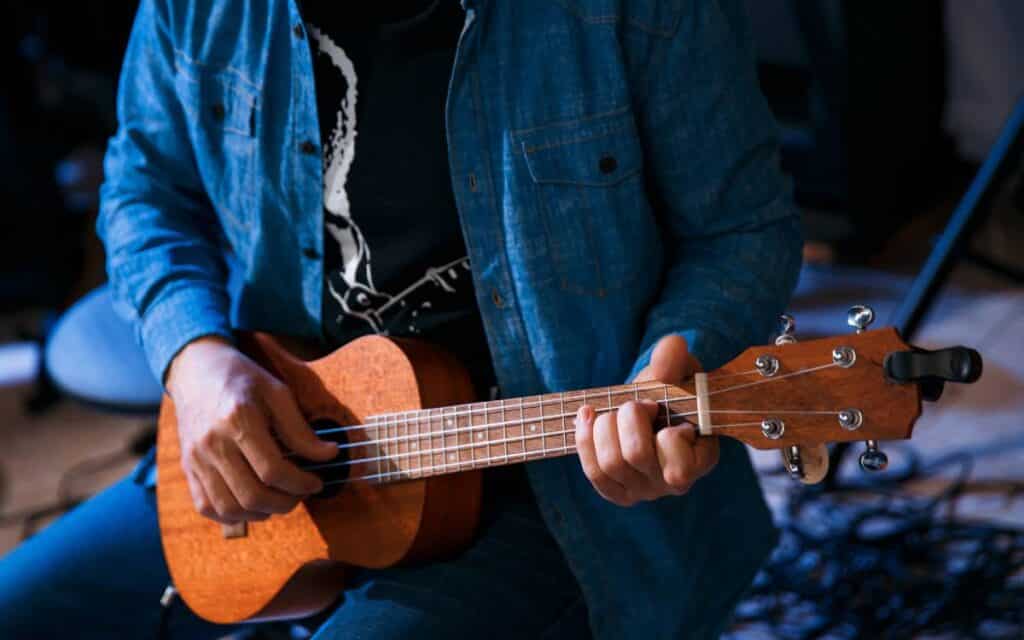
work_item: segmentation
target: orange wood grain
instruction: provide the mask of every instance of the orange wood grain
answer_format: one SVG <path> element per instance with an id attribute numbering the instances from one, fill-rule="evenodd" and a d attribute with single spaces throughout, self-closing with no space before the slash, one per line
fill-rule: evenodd
<path id="1" fill-rule="evenodd" d="M 813 445 L 833 442 L 908 439 L 921 410 L 921 394 L 917 384 L 899 384 L 886 379 L 883 367 L 884 358 L 888 353 L 910 349 L 892 327 L 856 334 L 825 338 L 790 344 L 753 347 L 709 375 L 709 402 L 713 424 L 758 423 L 748 426 L 716 428 L 715 434 L 737 439 L 758 449 L 779 449 L 792 445 Z M 833 367 L 797 375 L 785 376 L 801 370 L 832 362 L 832 350 L 839 345 L 855 349 L 857 359 L 851 368 Z M 862 426 L 852 432 L 841 427 L 835 414 L 803 415 L 786 411 L 836 411 L 850 408 L 860 409 L 864 417 Z M 780 370 L 771 378 L 765 378 L 754 370 L 754 360 L 760 354 L 772 354 L 780 360 Z M 781 438 L 772 441 L 762 434 L 759 422 L 768 417 L 776 417 L 784 420 L 785 430 Z M 695 411 L 696 401 L 672 403 L 673 411 Z M 692 382 L 679 386 L 682 391 L 691 394 L 694 390 Z M 743 388 L 717 393 L 721 390 L 750 384 Z"/>
<path id="2" fill-rule="evenodd" d="M 451 552 L 469 542 L 479 516 L 480 472 L 379 485 L 364 483 L 345 484 L 333 498 L 311 498 L 286 515 L 249 523 L 245 537 L 224 538 L 220 525 L 199 515 L 194 509 L 181 466 L 174 405 L 165 397 L 159 421 L 157 458 L 158 478 L 158 512 L 164 553 L 175 585 L 185 602 L 197 614 L 210 621 L 223 622 L 296 616 L 322 610 L 342 593 L 342 566 L 385 567 L 413 559 L 424 559 Z M 328 418 L 342 425 L 359 424 L 368 415 L 472 401 L 472 387 L 466 372 L 451 357 L 426 345 L 372 336 L 359 339 L 324 358 L 308 362 L 294 358 L 267 336 L 255 335 L 243 341 L 244 350 L 288 384 L 308 419 Z M 353 466 L 352 474 L 369 474 L 375 471 L 368 463 Z M 350 442 L 372 438 L 374 433 L 351 432 Z"/>
<path id="3" fill-rule="evenodd" d="M 311 498 L 286 515 L 248 524 L 244 537 L 225 538 L 220 525 L 196 514 L 182 470 L 174 406 L 166 397 L 160 414 L 158 440 L 158 513 L 165 556 L 178 591 L 195 614 L 219 623 L 310 614 L 328 605 L 341 595 L 344 566 L 385 567 L 403 562 L 423 561 L 459 551 L 471 542 L 478 519 L 481 496 L 480 471 L 429 475 L 400 455 L 419 437 L 390 440 L 380 449 L 358 443 L 409 434 L 414 412 L 384 424 L 369 417 L 472 402 L 472 385 L 464 369 L 451 356 L 422 342 L 373 336 L 361 338 L 325 357 L 306 361 L 293 356 L 274 338 L 256 333 L 241 337 L 241 348 L 287 384 L 310 422 L 325 418 L 342 425 L 361 425 L 348 433 L 354 477 L 419 472 L 420 479 L 375 484 L 367 482 L 345 483 L 333 498 Z M 883 361 L 888 353 L 909 349 L 892 328 L 784 345 L 753 347 L 709 376 L 709 404 L 716 433 L 763 449 L 841 441 L 907 439 L 920 412 L 921 396 L 916 384 L 896 384 L 884 378 Z M 468 430 L 502 445 L 474 444 L 457 468 L 486 466 L 575 452 L 572 434 L 566 427 L 566 418 L 584 402 L 604 411 L 628 400 L 644 398 L 667 404 L 673 414 L 685 414 L 695 423 L 695 399 L 672 399 L 694 393 L 692 381 L 678 386 L 645 383 L 476 404 L 462 409 L 485 420 L 519 416 L 519 425 L 471 423 Z M 828 367 L 793 375 L 806 369 L 830 364 L 835 346 L 853 347 L 858 357 L 851 368 Z M 851 407 L 863 412 L 864 424 L 853 432 L 840 427 L 835 412 Z M 765 378 L 753 368 L 756 356 L 770 353 L 781 361 L 775 377 Z M 774 441 L 763 436 L 759 424 L 766 417 L 779 417 L 785 422 L 785 435 Z"/>

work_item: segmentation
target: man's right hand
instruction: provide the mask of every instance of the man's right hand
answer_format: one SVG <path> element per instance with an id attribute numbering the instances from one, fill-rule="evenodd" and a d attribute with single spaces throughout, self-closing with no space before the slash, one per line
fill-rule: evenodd
<path id="1" fill-rule="evenodd" d="M 322 463 L 337 456 L 336 445 L 317 438 L 302 415 L 289 389 L 281 382 L 221 337 L 204 337 L 189 343 L 173 360 L 167 374 L 166 387 L 175 407 L 184 471 L 196 509 L 201 514 L 222 523 L 267 519 L 271 514 L 288 513 L 302 499 L 321 490 L 323 482 L 314 475 L 301 470 L 285 456 L 271 433 L 276 434 L 287 449 L 305 458 Z"/>

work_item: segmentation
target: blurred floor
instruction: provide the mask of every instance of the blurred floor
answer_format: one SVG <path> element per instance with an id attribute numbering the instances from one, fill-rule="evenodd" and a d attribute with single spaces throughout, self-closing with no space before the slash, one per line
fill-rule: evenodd
<path id="1" fill-rule="evenodd" d="M 145 428 L 145 420 L 105 414 L 71 401 L 63 401 L 41 416 L 30 416 L 23 406 L 32 389 L 30 384 L 39 361 L 37 349 L 32 343 L 10 343 L 0 346 L 0 523 L 0 556 L 17 544 L 22 528 L 20 522 L 3 522 L 9 514 L 35 510 L 52 504 L 56 500 L 61 477 L 75 465 L 122 449 Z M 113 482 L 131 469 L 132 461 L 125 460 L 76 479 L 70 488 L 74 495 L 87 495 Z"/>

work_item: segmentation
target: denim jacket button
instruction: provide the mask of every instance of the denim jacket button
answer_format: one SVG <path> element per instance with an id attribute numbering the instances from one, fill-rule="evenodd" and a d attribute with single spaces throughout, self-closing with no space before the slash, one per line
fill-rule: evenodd
<path id="1" fill-rule="evenodd" d="M 216 121 L 223 121 L 226 114 L 226 109 L 222 103 L 215 103 L 211 109 L 213 116 Z"/>
<path id="2" fill-rule="evenodd" d="M 301 23 L 297 23 L 294 25 L 293 32 L 294 36 L 298 39 L 304 38 L 304 29 Z"/>
<path id="3" fill-rule="evenodd" d="M 617 168 L 617 161 L 615 157 L 609 154 L 610 155 L 605 155 L 600 158 L 598 165 L 599 170 L 604 174 L 612 174 Z"/>
<path id="4" fill-rule="evenodd" d="M 491 290 L 491 298 L 494 305 L 499 309 L 504 307 L 505 303 L 502 297 L 496 288 Z"/>
<path id="5" fill-rule="evenodd" d="M 305 154 L 312 155 L 316 153 L 316 146 L 313 142 L 309 140 L 304 140 L 300 145 L 300 151 Z"/>
<path id="6" fill-rule="evenodd" d="M 305 247 L 302 252 L 304 257 L 311 260 L 315 260 L 320 258 L 320 253 L 315 249 L 311 247 Z"/>

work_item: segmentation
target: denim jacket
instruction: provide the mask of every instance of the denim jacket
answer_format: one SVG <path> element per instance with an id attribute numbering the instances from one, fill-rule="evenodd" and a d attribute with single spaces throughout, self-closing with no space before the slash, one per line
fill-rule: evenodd
<path id="1" fill-rule="evenodd" d="M 680 333 L 706 369 L 716 368 L 750 344 L 765 342 L 795 283 L 800 257 L 798 221 L 777 162 L 777 131 L 759 89 L 741 0 L 465 0 L 466 18 L 449 83 L 446 123 L 450 172 L 483 320 L 502 394 L 507 397 L 623 382 L 647 363 L 652 345 L 665 334 Z M 160 376 L 179 349 L 196 337 L 244 328 L 320 337 L 323 239 L 321 155 L 311 52 L 296 0 L 143 0 L 124 61 L 118 105 L 119 127 L 107 150 L 99 230 L 107 246 L 109 277 L 119 309 L 135 321 L 153 370 Z M 596 495 L 573 457 L 527 464 L 541 512 L 581 585 L 597 638 L 708 636 L 714 632 L 777 539 L 744 448 L 726 440 L 718 467 L 685 495 L 620 509 Z"/>

